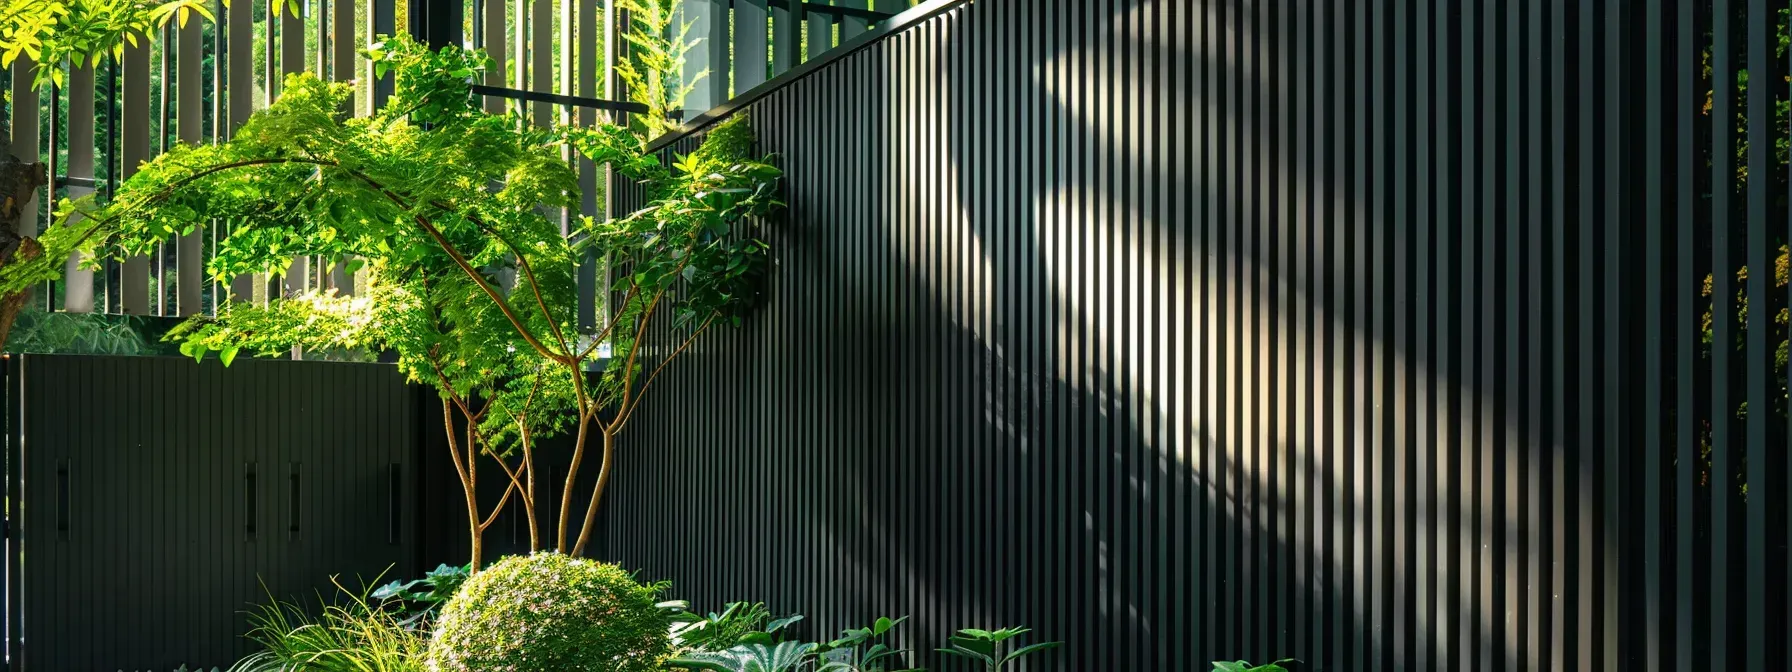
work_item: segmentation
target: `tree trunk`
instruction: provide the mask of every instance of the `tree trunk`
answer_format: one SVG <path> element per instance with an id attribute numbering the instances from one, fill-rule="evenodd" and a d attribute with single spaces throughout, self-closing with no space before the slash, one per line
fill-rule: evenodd
<path id="1" fill-rule="evenodd" d="M 536 515 L 536 472 L 532 449 L 532 440 L 528 437 L 526 428 L 519 430 L 524 458 L 524 467 L 527 480 L 526 485 L 526 490 L 523 494 L 525 512 L 529 528 L 530 548 L 531 554 L 540 551 L 539 528 Z"/>
<path id="2" fill-rule="evenodd" d="M 478 529 L 478 525 L 476 521 L 472 526 L 471 535 L 471 548 L 469 568 L 469 574 L 476 573 L 480 570 L 482 557 L 483 545 L 483 531 Z"/>
<path id="3" fill-rule="evenodd" d="M 481 565 L 483 545 L 483 529 L 477 497 L 477 466 L 478 452 L 474 428 L 477 423 L 477 418 L 468 417 L 466 458 L 467 470 L 466 495 L 471 536 L 471 544 L 470 573 L 477 572 Z"/>
<path id="4" fill-rule="evenodd" d="M 10 155 L 0 155 L 0 268 L 14 263 L 34 259 L 42 255 L 42 248 L 35 239 L 24 235 L 20 230 L 20 220 L 36 189 L 46 183 L 43 164 L 25 163 Z M 0 296 L 0 346 L 4 345 L 17 316 L 30 299 L 31 291 L 27 289 L 20 292 Z"/>
<path id="5" fill-rule="evenodd" d="M 599 475 L 590 500 L 577 541 L 571 555 L 577 557 L 583 556 L 593 529 L 598 508 L 612 472 L 615 429 L 611 427 L 603 427 L 603 441 Z"/>

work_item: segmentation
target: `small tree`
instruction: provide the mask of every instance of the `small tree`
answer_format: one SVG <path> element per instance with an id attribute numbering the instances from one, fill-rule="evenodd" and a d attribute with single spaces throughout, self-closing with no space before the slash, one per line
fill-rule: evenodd
<path id="1" fill-rule="evenodd" d="M 434 53 L 406 37 L 395 37 L 366 51 L 379 72 L 394 72 L 395 93 L 372 118 L 344 118 L 349 86 L 293 74 L 276 104 L 252 116 L 231 141 L 207 147 L 178 147 L 147 164 L 105 205 L 88 198 L 60 203 L 57 219 L 77 222 L 44 234 L 45 259 L 62 259 L 79 250 L 92 258 L 138 254 L 211 218 L 237 222 L 206 269 L 215 277 L 278 272 L 295 256 L 314 255 L 366 264 L 360 295 L 311 292 L 258 304 L 226 303 L 216 317 L 196 317 L 170 333 L 190 356 L 216 352 L 227 365 L 242 350 L 274 356 L 297 346 L 395 350 L 401 370 L 440 391 L 454 464 L 466 497 L 474 567 L 480 563 L 482 532 L 514 496 L 528 515 L 532 550 L 546 547 L 537 520 L 536 446 L 542 438 L 570 431 L 574 444 L 551 547 L 582 555 L 616 461 L 616 439 L 661 371 L 717 321 L 737 321 L 758 302 L 766 246 L 753 235 L 761 219 L 775 210 L 779 169 L 751 156 L 753 137 L 743 117 L 717 126 L 697 151 L 666 167 L 647 151 L 644 138 L 612 123 L 586 128 L 536 129 L 509 117 L 480 112 L 469 86 L 490 63 L 484 54 L 451 46 Z M 580 202 L 577 175 L 558 154 L 567 145 L 647 188 L 650 206 L 626 216 L 578 221 L 576 236 L 565 237 L 543 208 L 575 207 Z M 588 252 L 610 260 L 617 277 L 603 330 L 582 340 L 576 329 L 576 263 Z M 498 510 L 483 514 L 476 500 L 479 455 L 497 459 L 507 482 Z M 650 368 L 642 355 L 646 325 L 665 313 L 679 341 Z M 24 287 L 55 277 L 60 265 L 38 261 L 0 270 L 0 289 Z M 571 504 L 590 445 L 598 444 L 599 473 L 582 512 Z M 608 341 L 617 356 L 599 361 L 598 345 Z"/>

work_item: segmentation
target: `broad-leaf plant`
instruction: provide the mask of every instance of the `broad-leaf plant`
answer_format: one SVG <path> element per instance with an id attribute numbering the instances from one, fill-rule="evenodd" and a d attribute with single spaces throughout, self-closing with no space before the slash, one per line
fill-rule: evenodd
<path id="1" fill-rule="evenodd" d="M 480 110 L 469 88 L 492 63 L 483 53 L 450 46 L 434 51 L 400 35 L 366 49 L 378 75 L 393 72 L 394 92 L 376 115 L 347 118 L 350 84 L 325 82 L 308 73 L 289 75 L 279 101 L 252 116 L 229 142 L 170 149 L 123 183 L 111 203 L 84 198 L 58 204 L 58 225 L 45 232 L 38 261 L 0 269 L 0 291 L 26 287 L 54 278 L 71 252 L 93 259 L 141 254 L 212 219 L 235 223 L 206 268 L 213 278 L 282 271 L 294 256 L 310 255 L 362 264 L 354 297 L 318 290 L 256 303 L 223 302 L 216 317 L 195 317 L 169 334 L 194 358 L 214 352 L 227 364 L 241 352 L 273 356 L 294 348 L 359 348 L 394 352 L 402 372 L 439 390 L 454 465 L 466 498 L 474 572 L 479 567 L 482 534 L 513 496 L 521 502 L 529 523 L 531 547 L 581 555 L 590 541 L 596 512 L 618 461 L 616 439 L 667 365 L 716 323 L 737 323 L 756 304 L 767 253 L 757 229 L 776 208 L 780 170 L 753 153 L 754 138 L 743 116 L 717 125 L 697 150 L 665 166 L 647 148 L 646 137 L 617 124 L 542 129 Z M 566 145 L 642 187 L 649 205 L 633 213 L 574 220 L 572 235 L 563 235 L 558 210 L 580 204 L 579 177 L 560 154 Z M 538 521 L 536 450 L 543 437 L 570 434 L 574 445 L 551 530 Z M 588 255 L 609 261 L 614 279 L 601 329 L 586 335 L 577 330 L 577 263 Z M 494 511 L 482 512 L 476 496 L 481 455 L 496 459 L 505 493 Z M 672 337 L 648 354 L 643 336 L 649 324 L 667 324 Z M 578 489 L 579 476 L 595 467 L 595 487 Z M 600 360 L 600 345 L 608 342 L 613 355 Z"/>

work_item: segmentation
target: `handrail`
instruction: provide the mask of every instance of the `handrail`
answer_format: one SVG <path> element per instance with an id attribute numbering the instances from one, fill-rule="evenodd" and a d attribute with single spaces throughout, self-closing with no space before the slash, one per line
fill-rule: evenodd
<path id="1" fill-rule="evenodd" d="M 820 4 L 818 3 L 800 2 L 796 0 L 782 0 L 786 7 L 800 6 L 801 11 L 808 13 L 829 14 L 839 16 L 866 19 L 872 21 L 883 21 L 897 15 L 891 13 L 853 7 Z"/>
<path id="2" fill-rule="evenodd" d="M 869 30 L 841 43 L 817 57 L 808 60 L 697 116 L 649 143 L 649 151 L 658 151 L 694 133 L 785 86 L 845 57 L 906 29 L 962 5 L 968 4 L 977 0 L 929 0 L 921 4 L 888 18 Z"/>
<path id="3" fill-rule="evenodd" d="M 519 100 L 632 113 L 645 113 L 649 111 L 646 105 L 633 102 L 608 100 L 545 92 L 533 91 L 503 87 L 475 84 L 471 88 L 473 94 Z"/>

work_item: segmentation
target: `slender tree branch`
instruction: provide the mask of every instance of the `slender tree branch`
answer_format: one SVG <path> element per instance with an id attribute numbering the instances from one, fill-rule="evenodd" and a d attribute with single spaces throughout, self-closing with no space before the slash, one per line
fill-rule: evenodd
<path id="1" fill-rule="evenodd" d="M 591 354 L 606 337 L 610 335 L 619 321 L 611 318 L 603 329 L 593 338 L 591 345 L 587 346 L 579 355 L 579 359 L 583 360 Z M 628 302 L 632 300 L 638 291 L 638 285 L 631 283 L 629 289 L 623 298 L 622 305 L 626 306 Z"/>
<path id="2" fill-rule="evenodd" d="M 563 553 L 568 552 L 567 541 L 567 532 L 572 495 L 576 482 L 576 478 L 584 456 L 592 416 L 582 407 L 580 412 L 574 452 L 569 465 L 556 522 L 557 529 L 556 542 L 556 549 Z M 587 403 L 583 391 L 580 395 L 582 406 Z"/>
<path id="3" fill-rule="evenodd" d="M 627 408 L 632 397 L 632 385 L 626 384 L 632 373 L 632 367 L 643 341 L 643 334 L 648 322 L 670 285 L 662 284 L 648 305 L 636 319 L 633 339 L 622 372 L 624 383 L 621 407 Z M 674 274 L 678 273 L 688 261 L 688 253 L 685 262 L 681 262 L 679 268 L 674 270 Z"/>
<path id="4" fill-rule="evenodd" d="M 525 498 L 525 512 L 530 528 L 530 547 L 531 553 L 540 550 L 538 521 L 536 515 L 535 503 L 536 497 L 536 476 L 532 448 L 532 439 L 526 426 L 519 425 L 519 440 L 522 446 L 524 463 L 527 479 Z"/>
<path id="5" fill-rule="evenodd" d="M 614 420 L 608 423 L 600 423 L 604 444 L 598 481 L 587 509 L 577 542 L 572 551 L 573 556 L 581 553 L 588 539 L 597 506 L 610 475 L 613 462 L 613 436 L 619 425 Z M 588 435 L 588 424 L 594 419 L 598 409 L 588 405 L 581 386 L 581 412 L 579 433 L 561 504 L 559 524 L 559 549 L 566 553 L 566 535 L 567 515 L 570 511 L 571 494 Z M 634 361 L 642 343 L 642 331 L 669 287 L 669 283 L 663 283 L 642 313 L 635 321 L 635 332 L 622 373 L 624 381 L 622 408 L 628 408 L 632 386 L 626 384 Z M 689 247 L 678 266 L 669 275 L 676 276 L 690 261 Z M 575 365 L 575 375 L 579 375 Z"/>
<path id="6" fill-rule="evenodd" d="M 342 168 L 345 172 L 373 188 L 409 214 L 412 218 L 486 295 L 493 301 L 523 339 L 542 356 L 552 360 L 561 361 L 567 358 L 567 353 L 555 353 L 539 340 L 524 324 L 501 294 L 474 268 L 461 253 L 431 221 L 416 212 L 398 195 L 371 178 L 352 169 Z"/>
<path id="7" fill-rule="evenodd" d="M 549 325 L 552 333 L 563 351 L 570 353 L 574 350 L 566 340 L 558 322 L 547 306 L 531 262 L 518 246 L 513 243 L 505 236 L 487 224 L 480 218 L 471 214 L 466 214 L 467 219 L 489 235 L 495 238 L 511 249 L 526 277 L 538 306 Z M 439 202 L 432 201 L 431 205 L 446 211 L 452 209 Z"/>
<path id="8" fill-rule="evenodd" d="M 166 199 L 176 193 L 179 189 L 210 175 L 236 169 L 265 165 L 274 165 L 298 163 L 320 165 L 335 165 L 315 160 L 291 157 L 246 160 L 208 167 L 172 183 L 162 191 L 130 205 L 131 209 Z M 102 228 L 118 220 L 118 216 L 96 218 L 87 215 L 87 220 L 94 223 L 75 240 L 74 246 L 78 247 L 83 244 Z"/>
<path id="9" fill-rule="evenodd" d="M 484 528 L 480 524 L 474 487 L 468 471 L 462 464 L 453 429 L 451 404 L 445 398 L 442 403 L 444 420 L 448 444 L 463 490 L 463 495 L 466 500 L 469 529 L 472 540 L 473 549 L 471 563 L 474 572 L 478 569 L 482 533 Z"/>
<path id="10" fill-rule="evenodd" d="M 506 407 L 501 407 L 516 425 L 523 454 L 523 463 L 519 471 L 528 477 L 526 488 L 516 483 L 518 476 L 500 459 L 512 481 L 514 487 L 522 487 L 524 491 L 521 499 L 530 525 L 531 551 L 539 550 L 538 526 L 535 508 L 535 475 L 532 448 L 532 438 L 528 429 L 527 418 L 534 399 L 541 387 L 544 379 L 541 371 L 537 370 L 533 375 L 535 380 L 524 402 L 521 415 L 511 411 Z"/>
<path id="11" fill-rule="evenodd" d="M 500 457 L 492 455 L 498 461 L 501 467 L 510 478 L 510 482 L 497 505 L 490 513 L 485 521 L 480 524 L 480 530 L 484 531 L 494 522 L 505 507 L 513 492 L 519 491 L 522 487 L 521 483 L 516 471 L 512 470 L 506 462 Z M 525 499 L 525 508 L 529 507 Z"/>
<path id="12" fill-rule="evenodd" d="M 444 423 L 448 427 L 447 436 L 453 464 L 462 483 L 464 489 L 467 478 L 466 470 L 462 464 L 457 441 L 452 430 L 452 407 L 445 397 L 442 402 Z"/>
<path id="13" fill-rule="evenodd" d="M 620 432 L 644 398 L 649 387 L 662 370 L 674 359 L 685 350 L 711 325 L 718 314 L 712 313 L 706 320 L 669 355 L 658 364 L 641 386 L 631 405 L 625 406 L 620 413 L 618 419 L 613 425 L 613 432 Z"/>
<path id="14" fill-rule="evenodd" d="M 593 529 L 597 509 L 612 473 L 614 459 L 614 431 L 604 431 L 603 436 L 603 449 L 598 480 L 593 489 L 577 542 L 570 554 L 576 557 L 582 556 Z"/>
<path id="15" fill-rule="evenodd" d="M 539 340 L 524 324 L 500 293 L 470 264 L 462 253 L 426 218 L 419 214 L 399 195 L 364 173 L 342 165 L 339 161 L 300 157 L 275 157 L 240 161 L 208 167 L 170 184 L 167 188 L 153 196 L 128 206 L 134 208 L 168 198 L 180 188 L 207 176 L 225 171 L 263 165 L 304 164 L 335 168 L 372 188 L 407 213 L 496 305 L 509 320 L 521 338 L 544 357 L 558 361 L 567 359 L 571 353 L 555 353 Z M 76 241 L 77 246 L 83 243 L 104 225 L 115 221 L 117 217 L 109 217 L 99 221 Z"/>

